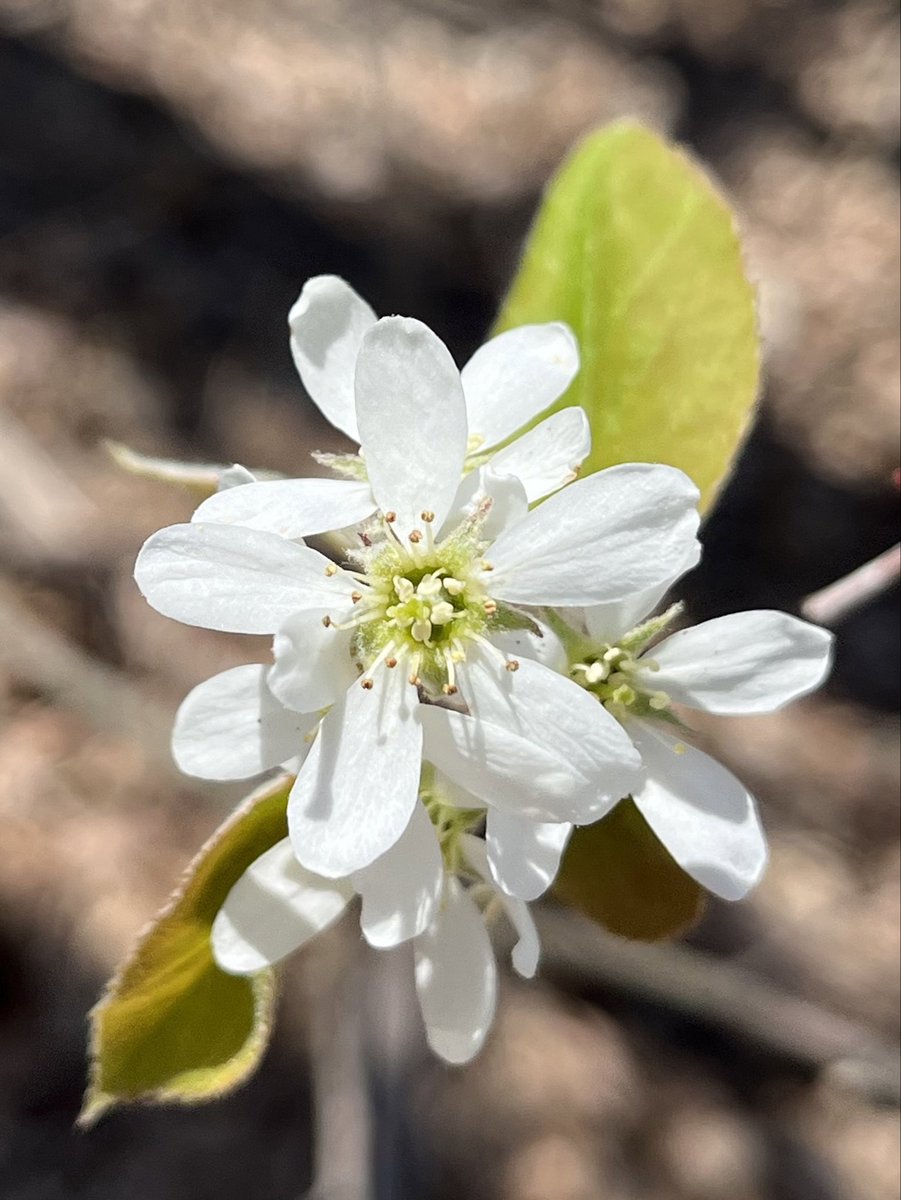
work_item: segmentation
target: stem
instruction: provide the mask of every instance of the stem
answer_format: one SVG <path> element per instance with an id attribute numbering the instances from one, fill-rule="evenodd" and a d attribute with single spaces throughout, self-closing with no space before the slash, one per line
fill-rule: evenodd
<path id="1" fill-rule="evenodd" d="M 806 618 L 826 627 L 833 627 L 850 614 L 889 588 L 901 578 L 901 543 L 886 551 L 849 574 L 806 598 L 802 605 L 801 611 Z"/>

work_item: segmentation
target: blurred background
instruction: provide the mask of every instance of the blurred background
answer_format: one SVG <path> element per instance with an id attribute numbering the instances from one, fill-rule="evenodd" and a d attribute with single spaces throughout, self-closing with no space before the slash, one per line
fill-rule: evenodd
<path id="1" fill-rule="evenodd" d="M 760 286 L 768 375 L 758 425 L 705 535 L 707 555 L 687 591 L 696 618 L 757 606 L 787 607 L 894 543 L 897 530 L 899 18 L 891 0 L 0 0 L 0 1194 L 7 1200 L 299 1200 L 310 1186 L 317 1141 L 333 1162 L 316 1200 L 364 1200 L 359 1179 L 371 1148 L 374 1200 L 887 1200 L 898 1197 L 898 1126 L 891 1066 L 899 1035 L 898 588 L 888 591 L 840 624 L 835 676 L 824 693 L 777 715 L 704 725 L 711 747 L 758 792 L 773 844 L 772 869 L 756 894 L 740 907 L 716 903 L 681 945 L 628 952 L 562 922 L 550 928 L 547 967 L 534 986 L 505 981 L 498 1028 L 475 1066 L 453 1073 L 428 1058 L 410 1004 L 403 955 L 360 960 L 352 932 L 326 939 L 291 964 L 275 1043 L 255 1079 L 235 1096 L 200 1109 L 114 1112 L 89 1134 L 72 1131 L 84 1082 L 86 1014 L 106 978 L 234 796 L 195 788 L 170 767 L 166 742 L 174 705 L 200 679 L 266 653 L 255 639 L 228 638 L 164 621 L 143 604 L 129 573 L 143 537 L 192 511 L 187 493 L 123 474 L 99 446 L 108 437 L 149 452 L 305 473 L 307 451 L 341 445 L 304 396 L 288 355 L 285 315 L 305 278 L 320 271 L 342 274 L 381 312 L 412 313 L 433 325 L 461 361 L 482 339 L 512 271 L 542 184 L 581 131 L 628 113 L 689 144 L 717 173 L 743 220 L 751 274 Z"/>

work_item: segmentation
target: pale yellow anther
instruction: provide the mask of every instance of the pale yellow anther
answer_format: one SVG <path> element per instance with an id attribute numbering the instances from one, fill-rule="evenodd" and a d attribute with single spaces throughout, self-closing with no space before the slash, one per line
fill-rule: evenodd
<path id="1" fill-rule="evenodd" d="M 354 604 L 359 603 L 362 599 L 362 595 L 359 591 L 355 591 L 351 593 L 351 599 Z"/>
<path id="2" fill-rule="evenodd" d="M 508 659 L 505 664 L 506 671 L 513 673 L 519 670 L 520 664 L 518 660 L 514 659 Z"/>
<path id="3" fill-rule="evenodd" d="M 678 755 L 684 755 L 687 751 L 687 747 L 685 743 L 679 742 L 674 745 L 673 748 L 674 752 Z"/>
<path id="4" fill-rule="evenodd" d="M 466 583 L 453 577 L 446 577 L 443 581 L 444 590 L 451 596 L 457 596 L 462 594 L 466 588 Z"/>
<path id="5" fill-rule="evenodd" d="M 327 577 L 331 577 L 337 574 L 338 569 L 337 565 L 333 563 L 329 563 L 325 568 L 324 572 Z"/>
<path id="6" fill-rule="evenodd" d="M 660 711 L 664 710 L 669 707 L 670 699 L 666 693 L 662 692 L 655 692 L 649 698 L 648 704 L 653 710 Z"/>
<path id="7" fill-rule="evenodd" d="M 450 696 L 454 695 L 458 693 L 458 688 L 452 684 L 447 683 L 443 685 L 442 690 L 443 694 Z"/>
<path id="8" fill-rule="evenodd" d="M 433 523 L 435 519 L 435 513 L 430 510 L 425 510 L 420 515 L 422 521 L 427 524 Z"/>
<path id="9" fill-rule="evenodd" d="M 483 608 L 487 616 L 493 616 L 497 613 L 498 607 L 496 602 L 492 600 L 486 600 L 483 605 Z"/>

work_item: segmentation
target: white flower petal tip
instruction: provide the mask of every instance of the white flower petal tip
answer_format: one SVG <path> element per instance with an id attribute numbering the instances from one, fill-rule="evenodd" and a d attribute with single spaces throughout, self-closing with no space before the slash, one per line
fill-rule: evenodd
<path id="1" fill-rule="evenodd" d="M 189 775 L 210 780 L 233 780 L 250 778 L 305 754 L 308 748 L 306 739 L 318 720 L 318 715 L 290 711 L 281 705 L 266 685 L 267 667 L 254 664 L 228 670 L 196 686 L 182 703 L 176 716 L 172 740 L 173 755 L 180 770 Z"/>
<path id="2" fill-rule="evenodd" d="M 529 503 L 534 503 L 576 479 L 583 460 L 590 454 L 591 442 L 590 426 L 586 413 L 579 407 L 570 407 L 553 414 L 494 455 L 490 461 L 491 468 L 497 473 L 515 476 L 521 481 Z"/>
<path id="3" fill-rule="evenodd" d="M 339 629 L 321 610 L 298 613 L 284 623 L 276 633 L 273 644 L 274 662 L 268 673 L 268 686 L 276 697 L 289 708 L 302 712 L 310 712 L 327 708 L 341 697 L 358 677 L 352 656 L 350 631 Z"/>
<path id="4" fill-rule="evenodd" d="M 459 373 L 446 346 L 427 326 L 412 318 L 390 317 L 379 320 L 364 337 L 356 364 L 356 408 L 361 444 L 373 493 L 382 511 L 395 513 L 395 529 L 401 538 L 422 527 L 422 513 L 428 511 L 439 529 L 453 503 L 460 483 L 467 447 L 466 413 Z"/>
<path id="5" fill-rule="evenodd" d="M 355 411 L 354 376 L 357 357 L 364 334 L 376 323 L 377 317 L 373 310 L 346 282 L 335 276 L 325 275 L 312 278 L 305 285 L 289 314 L 292 355 L 303 384 L 326 418 L 355 442 L 359 442 Z"/>
<path id="6" fill-rule="evenodd" d="M 479 450 L 488 449 L 499 444 L 551 405 L 566 391 L 579 369 L 578 345 L 572 332 L 564 323 L 554 322 L 541 325 L 528 325 L 509 330 L 493 338 L 476 351 L 461 373 L 471 433 L 479 439 Z"/>
<path id="7" fill-rule="evenodd" d="M 572 825 L 566 822 L 554 823 L 537 822 L 492 808 L 487 815 L 486 841 L 488 862 L 491 875 L 498 887 L 510 896 L 523 901 L 533 901 L 543 894 L 552 883 L 558 871 L 561 859 L 572 832 Z"/>
<path id="8" fill-rule="evenodd" d="M 375 505 L 368 483 L 324 478 L 308 478 L 253 482 L 245 481 L 246 486 L 229 488 L 212 495 L 198 507 L 191 521 L 234 525 L 265 531 L 292 540 L 346 528 L 364 520 L 374 512 Z"/>
<path id="9" fill-rule="evenodd" d="M 782 612 L 758 609 L 717 618 L 672 634 L 653 649 L 653 658 L 659 667 L 654 676 L 654 685 L 677 703 L 723 715 L 764 713 L 778 710 L 795 699 L 816 689 L 825 679 L 831 667 L 834 638 L 828 631 Z"/>
<path id="10" fill-rule="evenodd" d="M 733 774 L 711 757 L 645 721 L 630 723 L 630 732 L 641 753 L 646 772 L 646 782 L 633 793 L 636 804 L 659 839 L 680 866 L 707 890 L 728 901 L 738 901 L 757 885 L 765 872 L 768 856 L 766 840 L 752 795 Z"/>
<path id="11" fill-rule="evenodd" d="M 402 672 L 383 669 L 374 676 L 373 686 L 369 691 L 354 683 L 324 718 L 316 740 L 294 784 L 288 804 L 288 829 L 297 859 L 310 870 L 330 878 L 347 877 L 372 863 L 394 845 L 407 827 L 417 801 L 421 764 L 422 730 L 415 716 L 418 695 Z"/>
<path id="12" fill-rule="evenodd" d="M 699 561 L 697 488 L 683 472 L 671 467 L 649 464 L 624 464 L 603 470 L 576 482 L 547 499 L 524 519 L 500 536 L 491 549 L 493 591 L 499 598 L 515 603 L 571 607 L 617 602 L 670 580 Z"/>
<path id="13" fill-rule="evenodd" d="M 443 888 L 444 870 L 440 847 L 431 822 L 423 805 L 417 802 L 408 826 L 395 845 L 371 865 L 353 876 L 353 882 L 362 899 L 361 929 L 369 944 L 377 948 L 388 948 L 402 943 L 424 932 L 434 919 Z"/>
<path id="14" fill-rule="evenodd" d="M 340 573 L 333 578 L 327 577 L 328 560 L 316 552 L 269 533 L 235 526 L 200 523 L 170 526 L 151 536 L 141 549 L 135 565 L 135 581 L 150 605 L 163 615 L 190 625 L 226 632 L 272 635 L 295 612 L 311 608 L 327 609 L 351 594 L 353 584 Z"/>
<path id="15" fill-rule="evenodd" d="M 221 969 L 231 974 L 252 974 L 276 963 L 338 920 L 354 893 L 347 882 L 322 879 L 305 870 L 296 861 L 287 838 L 258 858 L 232 888 L 213 923 L 211 939 L 214 958 Z"/>
<path id="16" fill-rule="evenodd" d="M 493 1021 L 496 1007 L 497 983 L 494 954 L 482 916 L 472 899 L 454 880 L 449 880 L 439 912 L 432 926 L 415 941 L 415 981 L 429 1045 L 435 1054 L 452 1065 L 462 1065 L 474 1058 L 481 1048 Z"/>

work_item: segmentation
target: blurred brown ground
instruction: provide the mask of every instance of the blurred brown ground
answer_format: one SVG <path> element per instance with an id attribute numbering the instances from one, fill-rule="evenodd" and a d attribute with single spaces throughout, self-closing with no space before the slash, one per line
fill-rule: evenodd
<path id="1" fill-rule="evenodd" d="M 759 281 L 769 366 L 760 423 L 707 533 L 707 558 L 687 590 L 697 617 L 759 605 L 787 607 L 889 545 L 897 535 L 891 472 L 898 463 L 898 10 L 889 0 L 34 0 L 0 1 L 0 601 L 51 631 L 25 649 L 20 630 L 0 627 L 0 1191 L 7 1199 L 292 1200 L 306 1191 L 312 1158 L 307 1016 L 329 974 L 326 951 L 294 964 L 277 1043 L 256 1079 L 233 1099 L 192 1112 L 142 1110 L 111 1116 L 89 1135 L 71 1132 L 84 1074 L 84 1016 L 101 983 L 228 803 L 175 777 L 166 765 L 165 724 L 185 690 L 213 672 L 263 654 L 255 639 L 229 639 L 168 623 L 147 609 L 129 579 L 135 551 L 149 531 L 191 512 L 188 496 L 121 475 L 98 447 L 106 436 L 153 452 L 303 471 L 307 450 L 340 444 L 305 400 L 286 351 L 284 316 L 305 277 L 325 270 L 345 275 L 382 312 L 409 311 L 432 323 L 462 360 L 488 327 L 543 181 L 579 132 L 621 114 L 636 114 L 694 146 L 719 174 L 744 220 L 751 273 Z M 498 1031 L 474 1068 L 450 1074 L 425 1057 L 400 984 L 388 979 L 366 1016 L 381 1050 L 371 1074 L 380 1199 L 468 1200 L 893 1200 L 899 1194 L 897 1114 L 708 1022 L 602 982 L 507 984 Z M 738 962 L 786 992 L 898 1040 L 898 589 L 843 622 L 835 678 L 826 693 L 775 717 L 710 724 L 709 743 L 756 788 L 773 842 L 773 866 L 757 894 L 743 906 L 715 905 L 689 940 L 716 961 Z M 111 670 L 113 683 L 86 720 L 55 687 L 53 633 Z"/>

